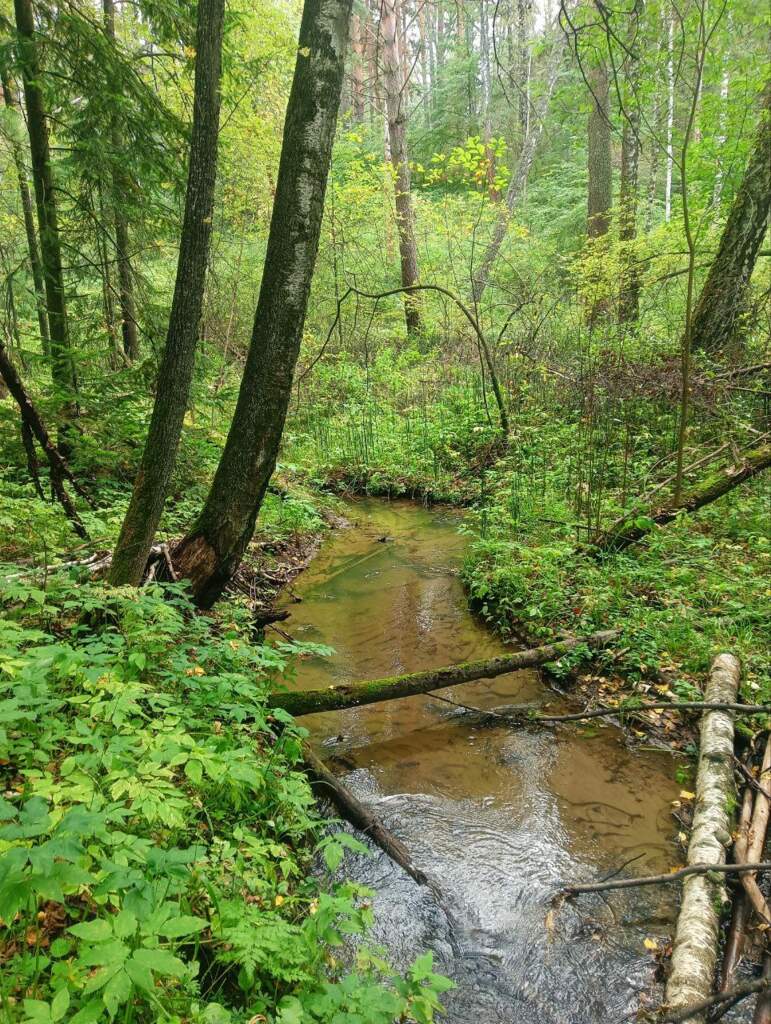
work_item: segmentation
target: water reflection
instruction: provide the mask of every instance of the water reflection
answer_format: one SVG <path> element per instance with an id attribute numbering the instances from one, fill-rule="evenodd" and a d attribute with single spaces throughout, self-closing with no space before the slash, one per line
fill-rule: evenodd
<path id="1" fill-rule="evenodd" d="M 638 1004 L 638 994 L 653 987 L 652 961 L 641 943 L 646 934 L 667 932 L 673 917 L 669 894 L 645 891 L 607 901 L 583 899 L 579 909 L 563 907 L 551 935 L 545 921 L 551 893 L 568 879 L 596 876 L 636 857 L 634 871 L 665 871 L 676 861 L 668 803 L 678 795 L 669 758 L 654 753 L 630 754 L 617 731 L 606 725 L 585 736 L 572 727 L 554 731 L 488 726 L 426 696 L 304 719 L 323 754 L 409 846 L 416 864 L 439 881 L 445 898 L 439 903 L 380 854 L 348 863 L 347 872 L 376 889 L 377 924 L 373 940 L 387 947 L 393 960 L 405 964 L 424 947 L 434 948 L 440 969 L 454 978 L 459 988 L 448 997 L 448 1020 L 458 1024 L 597 1024 L 625 1020 Z M 429 511 L 411 504 L 362 501 L 351 507 L 355 528 L 337 533 L 294 587 L 303 603 L 291 605 L 290 630 L 296 637 L 331 644 L 338 652 L 330 660 L 310 659 L 300 666 L 298 685 L 306 688 L 498 655 L 505 647 L 469 614 L 457 573 L 465 542 L 454 513 Z M 481 707 L 533 701 L 556 701 L 532 671 L 444 690 L 451 699 Z"/>

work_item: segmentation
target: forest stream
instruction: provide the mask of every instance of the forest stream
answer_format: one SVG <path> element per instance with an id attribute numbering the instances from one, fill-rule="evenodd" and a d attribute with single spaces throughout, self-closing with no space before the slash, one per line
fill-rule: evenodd
<path id="1" fill-rule="evenodd" d="M 424 948 L 434 949 L 436 966 L 458 985 L 445 999 L 451 1024 L 614 1024 L 634 1018 L 642 993 L 656 997 L 655 963 L 643 940 L 668 936 L 676 909 L 670 892 L 647 890 L 613 894 L 608 901 L 589 896 L 562 908 L 549 928 L 546 923 L 550 895 L 562 884 L 606 876 L 633 860 L 632 874 L 667 872 L 678 860 L 670 802 L 678 796 L 673 762 L 665 753 L 629 750 L 616 727 L 513 728 L 479 723 L 457 708 L 428 696 L 303 718 L 315 746 L 332 767 L 410 848 L 415 864 L 441 885 L 442 900 L 418 885 L 376 849 L 371 857 L 348 858 L 345 873 L 375 890 L 376 926 L 367 941 L 384 946 L 393 962 L 404 967 Z M 458 512 L 368 499 L 350 504 L 351 529 L 338 530 L 296 582 L 289 628 L 295 639 L 333 645 L 335 655 L 302 661 L 298 685 L 307 688 L 424 669 L 502 653 L 507 648 L 469 611 L 458 572 L 467 542 Z M 449 699 L 485 708 L 525 702 L 561 704 L 536 671 L 526 671 L 441 691 Z"/>

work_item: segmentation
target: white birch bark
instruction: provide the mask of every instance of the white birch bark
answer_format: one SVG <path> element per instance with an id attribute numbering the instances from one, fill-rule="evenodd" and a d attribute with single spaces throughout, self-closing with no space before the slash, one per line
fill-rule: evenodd
<path id="1" fill-rule="evenodd" d="M 678 1010 L 708 998 L 712 992 L 718 952 L 720 907 L 724 894 L 723 880 L 714 881 L 706 875 L 692 875 L 685 880 L 673 949 L 670 974 L 666 986 L 666 1003 L 669 1010 Z M 686 863 L 724 864 L 726 856 L 726 845 L 731 843 L 731 807 L 735 793 L 733 765 L 734 747 L 734 729 L 733 714 L 723 711 L 709 711 L 703 715 L 693 824 Z M 721 654 L 713 662 L 704 698 L 705 702 L 732 703 L 736 702 L 740 676 L 740 663 L 732 654 Z M 705 1013 L 691 1017 L 692 1024 L 705 1024 Z"/>

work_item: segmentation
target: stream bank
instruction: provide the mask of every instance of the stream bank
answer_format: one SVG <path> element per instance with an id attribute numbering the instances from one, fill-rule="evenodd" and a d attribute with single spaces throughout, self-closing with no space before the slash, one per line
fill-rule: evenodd
<path id="1" fill-rule="evenodd" d="M 647 947 L 664 948 L 675 915 L 671 894 L 643 893 L 564 908 L 551 928 L 546 925 L 549 896 L 563 883 L 610 873 L 631 860 L 640 873 L 668 871 L 678 860 L 670 806 L 679 796 L 672 759 L 658 751 L 630 752 L 620 731 L 610 724 L 547 731 L 474 724 L 448 704 L 428 696 L 304 718 L 314 745 L 350 786 L 410 848 L 416 865 L 440 883 L 445 898 L 439 903 L 380 854 L 347 861 L 346 874 L 375 890 L 376 928 L 371 940 L 384 946 L 393 962 L 405 966 L 424 948 L 434 949 L 437 968 L 454 979 L 458 988 L 445 997 L 451 1024 L 591 1024 L 622 1019 L 643 1003 L 658 1000 L 656 961 Z M 292 605 L 287 629 L 296 639 L 335 645 L 333 657 L 305 659 L 298 672 L 300 686 L 308 688 L 503 654 L 503 643 L 470 613 L 459 573 L 466 545 L 458 514 L 448 509 L 428 510 L 409 503 L 363 500 L 351 504 L 352 529 L 335 533 L 292 588 L 303 601 Z M 449 698 L 485 708 L 526 701 L 560 708 L 561 701 L 529 671 L 451 689 Z"/>

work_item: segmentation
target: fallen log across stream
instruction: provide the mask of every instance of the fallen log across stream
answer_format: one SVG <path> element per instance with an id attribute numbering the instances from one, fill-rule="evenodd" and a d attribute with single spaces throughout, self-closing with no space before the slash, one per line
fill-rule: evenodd
<path id="1" fill-rule="evenodd" d="M 698 1006 L 711 998 L 718 953 L 720 922 L 720 908 L 724 895 L 723 885 L 712 874 L 695 874 L 685 878 L 665 996 L 667 1010 L 674 1013 Z M 734 761 L 734 724 L 731 712 L 711 709 L 702 716 L 694 814 L 687 859 L 687 865 L 707 864 L 719 867 L 725 865 L 726 847 L 731 844 L 731 806 L 735 798 Z M 713 661 L 705 694 L 705 702 L 732 703 L 736 700 L 741 672 L 739 660 L 731 654 L 721 654 Z M 704 1024 L 705 1012 L 693 1011 L 686 1017 L 694 1024 Z"/>
<path id="2" fill-rule="evenodd" d="M 306 742 L 303 746 L 303 760 L 313 788 L 317 796 L 331 801 L 338 809 L 342 817 L 361 831 L 369 838 L 420 885 L 428 885 L 439 897 L 440 889 L 425 874 L 414 866 L 408 848 L 383 825 L 381 821 L 330 771 Z"/>
<path id="3" fill-rule="evenodd" d="M 356 682 L 305 691 L 276 691 L 270 694 L 267 701 L 269 707 L 280 708 L 295 716 L 338 710 L 428 693 L 472 681 L 491 678 L 558 660 L 566 654 L 582 646 L 595 650 L 607 647 L 618 635 L 618 630 L 606 630 L 585 637 L 566 639 L 547 645 L 491 659 L 467 662 L 437 669 Z"/>

